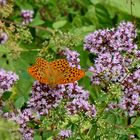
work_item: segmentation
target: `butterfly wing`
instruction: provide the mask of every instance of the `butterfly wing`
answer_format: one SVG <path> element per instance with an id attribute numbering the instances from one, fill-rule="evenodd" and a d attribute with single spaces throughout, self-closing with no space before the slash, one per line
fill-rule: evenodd
<path id="1" fill-rule="evenodd" d="M 85 74 L 86 73 L 82 70 L 76 68 L 69 67 L 69 63 L 64 59 L 59 59 L 49 63 L 45 59 L 41 58 L 37 58 L 36 61 L 35 65 L 32 66 L 28 68 L 28 70 L 29 74 L 37 80 L 41 82 L 42 83 L 53 85 L 60 84 L 72 83 L 82 78 Z"/>
<path id="2" fill-rule="evenodd" d="M 49 80 L 49 84 L 52 85 L 57 85 L 55 84 L 59 82 L 59 78 L 57 77 L 61 77 L 66 69 L 69 68 L 69 63 L 64 59 L 57 59 L 57 60 L 50 62 L 49 65 L 50 66 L 49 69 L 49 77 L 50 75 Z"/>
<path id="3" fill-rule="evenodd" d="M 50 62 L 50 66 L 53 70 L 58 72 L 61 73 L 65 71 L 65 69 L 69 67 L 69 63 L 64 59 L 57 59 L 57 60 Z"/>
<path id="4" fill-rule="evenodd" d="M 47 73 L 48 73 L 49 65 L 49 63 L 45 60 L 42 58 L 37 58 L 36 61 L 36 63 L 30 67 L 28 69 L 28 73 L 34 78 L 42 83 L 49 83 L 49 77 Z"/>
<path id="5" fill-rule="evenodd" d="M 72 83 L 79 80 L 80 79 L 85 76 L 85 72 L 82 70 L 75 67 L 74 68 L 70 67 L 66 69 L 62 74 L 57 77 L 56 78 L 56 82 L 57 80 L 56 84 L 63 84 Z"/>
<path id="6" fill-rule="evenodd" d="M 49 63 L 49 61 L 48 63 L 45 59 L 38 57 L 36 60 L 35 64 L 41 67 L 47 67 Z"/>

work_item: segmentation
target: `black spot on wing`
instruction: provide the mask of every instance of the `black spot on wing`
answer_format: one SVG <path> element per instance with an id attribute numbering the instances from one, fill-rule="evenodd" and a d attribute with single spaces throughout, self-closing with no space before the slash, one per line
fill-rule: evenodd
<path id="1" fill-rule="evenodd" d="M 69 66 L 68 62 L 64 59 L 60 59 L 56 60 L 52 62 L 50 62 L 50 64 L 54 69 L 62 72 L 67 68 L 69 67 Z"/>
<path id="2" fill-rule="evenodd" d="M 37 58 L 36 61 L 36 65 L 40 66 L 41 67 L 47 67 L 48 63 L 45 59 L 41 58 Z"/>

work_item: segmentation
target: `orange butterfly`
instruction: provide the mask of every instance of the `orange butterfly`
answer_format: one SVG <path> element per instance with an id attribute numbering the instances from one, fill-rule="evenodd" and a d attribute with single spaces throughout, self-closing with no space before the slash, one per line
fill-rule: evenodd
<path id="1" fill-rule="evenodd" d="M 72 83 L 84 77 L 85 73 L 84 71 L 75 67 L 70 67 L 68 62 L 64 59 L 58 59 L 54 61 L 50 62 L 47 62 L 45 59 L 41 58 L 37 58 L 35 64 L 28 68 L 28 71 L 31 76 L 42 83 L 48 84 L 51 85 L 63 84 Z"/>

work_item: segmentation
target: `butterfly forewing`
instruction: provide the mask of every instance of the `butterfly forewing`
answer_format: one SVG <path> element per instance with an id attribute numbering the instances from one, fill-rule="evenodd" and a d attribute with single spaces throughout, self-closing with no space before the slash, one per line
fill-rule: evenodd
<path id="1" fill-rule="evenodd" d="M 58 82 L 55 84 L 61 84 L 72 83 L 76 81 L 77 81 L 83 77 L 84 77 L 85 73 L 84 71 L 79 69 L 75 67 L 74 68 L 70 67 L 66 69 L 62 75 L 58 76 L 56 80 Z M 60 80 L 57 80 L 58 79 Z"/>
<path id="2" fill-rule="evenodd" d="M 50 62 L 50 65 L 53 70 L 56 71 L 62 72 L 69 67 L 69 63 L 64 59 L 60 59 Z"/>
<path id="3" fill-rule="evenodd" d="M 40 66 L 37 64 L 34 65 L 28 68 L 28 72 L 29 72 L 31 76 L 42 83 L 49 83 L 49 78 L 47 74 L 48 72 L 48 68 Z"/>
<path id="4" fill-rule="evenodd" d="M 40 66 L 41 67 L 47 67 L 49 62 L 48 62 L 44 59 L 39 57 L 39 58 L 36 59 L 36 65 Z"/>

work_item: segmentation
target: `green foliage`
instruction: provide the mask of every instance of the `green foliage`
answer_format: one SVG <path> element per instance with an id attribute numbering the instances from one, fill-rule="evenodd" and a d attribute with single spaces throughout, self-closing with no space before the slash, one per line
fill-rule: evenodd
<path id="1" fill-rule="evenodd" d="M 19 128 L 16 123 L 12 122 L 13 121 L 8 121 L 4 119 L 1 118 L 0 121 L 0 136 L 1 140 L 19 140 L 21 137 L 19 133 Z"/>

